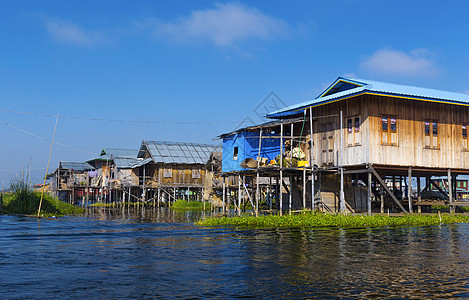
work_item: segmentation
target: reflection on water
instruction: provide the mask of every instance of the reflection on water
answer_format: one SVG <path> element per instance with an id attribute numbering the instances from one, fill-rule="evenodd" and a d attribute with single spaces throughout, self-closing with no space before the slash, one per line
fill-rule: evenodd
<path id="1" fill-rule="evenodd" d="M 233 298 L 245 297 L 266 298 L 364 298 L 469 298 L 469 224 L 399 228 L 290 230 L 286 229 L 252 230 L 228 228 L 199 228 L 191 223 L 202 216 L 202 212 L 175 212 L 164 208 L 158 209 L 120 210 L 105 208 L 95 208 L 87 212 L 86 216 L 40 221 L 20 217 L 0 216 L 0 289 L 2 298 Z"/>

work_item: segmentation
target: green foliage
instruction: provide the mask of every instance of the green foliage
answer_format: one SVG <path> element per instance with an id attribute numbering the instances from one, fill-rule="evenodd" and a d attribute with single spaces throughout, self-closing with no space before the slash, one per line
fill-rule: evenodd
<path id="1" fill-rule="evenodd" d="M 204 210 L 204 203 L 199 201 L 194 201 L 176 200 L 171 206 L 172 209 L 181 210 Z M 211 207 L 210 203 L 205 203 L 205 210 L 209 210 L 212 208 Z"/>
<path id="2" fill-rule="evenodd" d="M 431 208 L 432 211 L 435 212 L 442 211 L 449 212 L 450 210 L 450 206 L 448 205 L 432 205 Z M 467 206 L 457 206 L 456 211 L 465 212 L 469 212 L 469 207 Z"/>
<path id="3" fill-rule="evenodd" d="M 41 194 L 32 192 L 28 194 L 22 193 L 15 193 L 4 195 L 4 202 L 3 213 L 10 213 L 30 215 L 37 215 Z M 82 208 L 63 202 L 44 193 L 41 211 L 41 216 L 60 216 L 81 213 L 84 211 Z"/>
<path id="4" fill-rule="evenodd" d="M 22 173 L 18 176 L 13 176 L 10 185 L 12 192 L 3 196 L 3 208 L 2 213 L 11 213 L 29 215 L 27 214 L 37 215 L 38 210 L 41 197 L 40 193 L 33 192 L 32 188 L 28 182 L 28 174 Z M 41 210 L 41 216 L 60 216 L 70 214 L 76 214 L 84 211 L 82 208 L 63 202 L 44 193 Z"/>
<path id="5" fill-rule="evenodd" d="M 209 218 L 196 222 L 197 225 L 204 226 L 225 226 L 229 225 L 243 227 L 275 228 L 284 227 L 291 228 L 302 227 L 328 227 L 351 228 L 358 228 L 388 226 L 402 226 L 409 225 L 413 226 L 458 223 L 469 223 L 469 217 L 461 215 L 439 214 L 425 215 L 417 214 L 397 216 L 377 215 L 368 216 L 368 215 L 338 215 L 322 213 L 304 212 L 304 213 L 293 215 L 270 215 L 255 217 L 248 216 L 234 217 Z"/>

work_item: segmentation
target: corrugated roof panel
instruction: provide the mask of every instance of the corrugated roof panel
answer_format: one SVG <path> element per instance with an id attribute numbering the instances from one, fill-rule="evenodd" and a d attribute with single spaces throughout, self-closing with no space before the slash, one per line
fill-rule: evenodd
<path id="1" fill-rule="evenodd" d="M 122 158 L 137 158 L 137 157 L 139 150 L 131 149 L 108 148 L 107 148 L 104 148 L 101 154 L 104 155 Z"/>
<path id="2" fill-rule="evenodd" d="M 266 117 L 271 118 L 278 118 L 296 115 L 302 112 L 304 108 L 318 105 L 364 93 L 374 93 L 386 96 L 406 97 L 410 100 L 437 101 L 452 104 L 456 104 L 469 105 L 469 95 L 433 89 L 411 86 L 368 80 L 339 77 L 332 86 L 318 97 L 318 98 L 287 107 L 267 114 Z M 334 89 L 335 85 L 338 85 L 345 81 L 351 82 L 364 86 L 353 87 L 353 85 L 348 85 L 349 89 L 343 90 L 342 88 Z"/>
<path id="3" fill-rule="evenodd" d="M 89 164 L 84 162 L 60 162 L 59 164 L 60 168 L 69 170 L 80 171 L 84 171 L 91 170 L 95 169 Z"/>
<path id="4" fill-rule="evenodd" d="M 210 153 L 216 151 L 221 152 L 222 150 L 221 146 L 216 147 L 212 145 L 188 143 L 163 142 L 153 141 L 145 141 L 145 144 L 148 145 L 148 149 L 151 153 L 155 161 L 156 162 L 167 163 L 190 164 L 205 164 L 208 160 L 210 156 Z"/>

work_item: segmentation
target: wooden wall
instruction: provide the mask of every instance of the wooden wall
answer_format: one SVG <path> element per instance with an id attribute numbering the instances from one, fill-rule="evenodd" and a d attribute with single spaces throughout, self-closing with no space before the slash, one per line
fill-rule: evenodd
<path id="1" fill-rule="evenodd" d="M 340 124 L 338 115 L 342 109 L 343 115 L 344 155 L 344 166 L 360 165 L 368 163 L 396 166 L 409 166 L 434 168 L 469 169 L 469 151 L 467 151 L 467 140 L 462 137 L 462 126 L 469 124 L 469 108 L 464 106 L 371 95 L 364 95 L 313 108 L 314 120 L 313 124 L 314 158 L 313 163 L 320 167 L 337 166 L 340 149 Z M 359 142 L 351 142 L 348 138 L 347 119 L 356 117 L 360 118 Z M 386 137 L 391 138 L 390 133 L 383 133 L 382 126 L 382 116 L 397 119 L 397 128 L 390 141 L 386 142 Z M 425 134 L 425 121 L 438 123 L 438 134 L 437 138 Z M 332 152 L 333 157 L 327 157 L 326 153 Z M 430 138 L 431 147 L 428 146 Z M 309 135 L 309 123 L 307 131 Z"/>
<path id="2" fill-rule="evenodd" d="M 146 182 L 149 187 L 158 187 L 158 185 L 165 186 L 186 186 L 203 187 L 206 174 L 206 171 L 203 166 L 197 165 L 169 165 L 159 164 L 157 165 L 149 165 L 149 171 L 147 175 L 148 177 Z"/>
<path id="3" fill-rule="evenodd" d="M 462 125 L 469 122 L 469 108 L 464 106 L 411 100 L 378 96 L 368 96 L 369 106 L 369 122 L 370 132 L 369 136 L 370 144 L 370 162 L 378 164 L 440 168 L 465 169 L 469 168 L 469 158 L 467 149 L 463 149 Z M 382 140 L 381 119 L 383 115 L 392 115 L 397 117 L 397 136 L 398 142 L 394 145 L 383 145 Z M 425 121 L 437 123 L 438 133 L 436 138 L 425 134 Z M 434 128 L 429 128 L 431 132 Z"/>

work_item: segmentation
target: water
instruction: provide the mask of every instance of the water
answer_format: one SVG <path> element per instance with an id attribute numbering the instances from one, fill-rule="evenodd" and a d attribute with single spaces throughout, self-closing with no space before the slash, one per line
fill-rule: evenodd
<path id="1" fill-rule="evenodd" d="M 0 216 L 0 299 L 21 298 L 35 299 L 54 298 L 91 298 L 108 299 L 131 298 L 187 298 L 198 299 L 217 298 L 228 299 L 249 297 L 273 299 L 280 298 L 356 299 L 469 298 L 469 224 L 400 228 L 348 229 L 296 229 L 252 230 L 229 228 L 201 228 L 193 225 L 192 220 L 199 218 L 201 214 L 177 213 L 162 208 L 158 211 L 146 210 L 144 214 L 103 209 L 96 209 L 83 216 L 52 220 L 40 220 L 11 216 Z"/>

